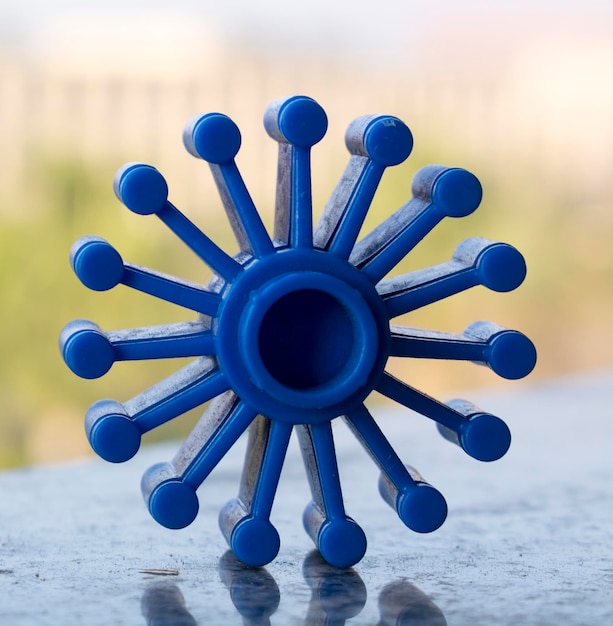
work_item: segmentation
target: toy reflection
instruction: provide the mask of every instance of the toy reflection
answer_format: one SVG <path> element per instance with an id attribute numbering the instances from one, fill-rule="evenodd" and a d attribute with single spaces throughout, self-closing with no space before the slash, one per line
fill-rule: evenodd
<path id="1" fill-rule="evenodd" d="M 388 584 L 380 591 L 378 603 L 380 614 L 380 620 L 376 626 L 447 626 L 447 622 L 440 608 L 433 603 L 428 596 L 408 581 L 404 580 L 399 580 Z"/>
<path id="2" fill-rule="evenodd" d="M 313 551 L 306 558 L 303 564 L 303 575 L 311 590 L 311 596 L 304 624 L 312 625 L 343 625 L 349 619 L 359 614 L 366 604 L 367 592 L 365 585 L 358 573 L 351 568 L 347 569 L 338 569 L 330 565 L 323 559 L 318 551 Z"/>
<path id="3" fill-rule="evenodd" d="M 342 626 L 362 612 L 367 600 L 366 585 L 354 569 L 337 569 L 328 564 L 317 551 L 313 551 L 303 562 L 303 575 L 311 590 L 311 597 L 303 622 L 304 626 Z M 228 590 L 232 603 L 240 615 L 244 626 L 270 626 L 272 615 L 277 611 L 280 601 L 280 590 L 273 576 L 264 568 L 248 568 L 237 559 L 229 550 L 220 560 L 219 569 L 221 579 Z M 379 593 L 378 604 L 380 619 L 374 626 L 446 626 L 447 622 L 441 610 L 421 591 L 407 580 L 396 580 L 386 585 Z M 142 599 L 142 610 L 148 626 L 197 626 L 197 622 L 187 609 L 181 592 L 174 583 L 158 583 L 148 588 Z"/>
<path id="4" fill-rule="evenodd" d="M 182 594 L 178 587 L 174 583 L 160 582 L 150 585 L 146 590 L 141 601 L 141 609 L 146 621 L 147 626 L 198 626 L 196 621 L 186 608 L 184 599 Z"/>
<path id="5" fill-rule="evenodd" d="M 274 614 L 280 604 L 280 593 L 278 585 L 272 575 L 265 568 L 249 568 L 239 561 L 231 551 L 227 551 L 220 560 L 219 567 L 220 578 L 229 591 L 231 600 L 233 604 L 243 619 L 244 626 L 270 626 L 270 616 Z"/>

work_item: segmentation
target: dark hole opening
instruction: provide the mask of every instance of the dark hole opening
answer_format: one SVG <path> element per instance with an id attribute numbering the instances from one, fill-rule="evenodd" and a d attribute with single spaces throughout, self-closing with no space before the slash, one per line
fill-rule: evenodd
<path id="1" fill-rule="evenodd" d="M 340 374 L 350 359 L 354 344 L 354 329 L 347 311 L 337 299 L 325 292 L 314 289 L 307 289 L 287 294 L 274 303 L 264 317 L 259 332 L 258 342 L 261 358 L 268 372 L 280 383 L 292 389 L 301 390 L 317 387 L 330 381 Z"/>

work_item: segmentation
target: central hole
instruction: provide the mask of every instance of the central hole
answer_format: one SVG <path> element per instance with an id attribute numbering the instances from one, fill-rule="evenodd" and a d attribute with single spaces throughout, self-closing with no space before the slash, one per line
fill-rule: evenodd
<path id="1" fill-rule="evenodd" d="M 269 373 L 280 383 L 287 387 L 298 390 L 313 388 L 331 381 L 343 370 L 350 358 L 354 345 L 354 328 L 346 310 L 332 295 L 312 288 L 288 293 L 273 304 L 263 318 L 259 331 L 258 344 L 262 360 Z"/>

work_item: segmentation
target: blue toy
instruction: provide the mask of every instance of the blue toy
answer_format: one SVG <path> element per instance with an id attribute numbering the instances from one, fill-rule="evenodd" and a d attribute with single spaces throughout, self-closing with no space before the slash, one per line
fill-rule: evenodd
<path id="1" fill-rule="evenodd" d="M 98 292 L 123 284 L 199 314 L 196 320 L 161 326 L 106 332 L 90 321 L 74 320 L 63 329 L 60 342 L 64 360 L 74 373 L 87 379 L 103 376 L 116 361 L 194 356 L 191 363 L 126 403 L 102 399 L 89 409 L 84 423 L 94 452 L 110 462 L 125 462 L 138 452 L 142 434 L 210 400 L 210 405 L 173 460 L 153 466 L 143 475 L 142 490 L 151 515 L 165 527 L 179 529 L 194 521 L 199 507 L 196 490 L 244 431 L 250 432 L 239 494 L 220 511 L 219 525 L 234 554 L 245 563 L 256 567 L 272 561 L 279 551 L 280 538 L 269 517 L 291 433 L 297 433 L 313 498 L 303 514 L 303 525 L 323 556 L 332 566 L 347 567 L 359 562 L 366 550 L 366 534 L 344 509 L 331 422 L 341 416 L 381 470 L 380 493 L 408 527 L 422 534 L 437 529 L 447 517 L 445 498 L 399 458 L 362 402 L 374 390 L 435 421 L 441 434 L 478 460 L 493 461 L 506 454 L 511 434 L 503 421 L 462 400 L 444 405 L 385 372 L 388 356 L 464 360 L 486 365 L 503 378 L 516 379 L 529 374 L 536 362 L 535 346 L 522 334 L 485 321 L 472 324 L 460 335 L 390 325 L 391 319 L 478 285 L 500 292 L 513 290 L 523 281 L 526 269 L 522 255 L 509 245 L 475 237 L 460 244 L 449 262 L 387 279 L 387 274 L 445 217 L 464 217 L 476 210 L 483 193 L 478 179 L 466 170 L 432 165 L 419 170 L 413 182 L 413 198 L 357 243 L 358 235 L 385 168 L 405 161 L 414 143 L 408 126 L 392 116 L 365 116 L 354 121 L 345 133 L 350 160 L 317 225 L 312 227 L 310 151 L 327 131 L 327 117 L 322 107 L 309 97 L 295 96 L 272 102 L 264 116 L 265 131 L 279 143 L 279 162 L 273 239 L 268 235 L 234 161 L 242 139 L 234 121 L 217 112 L 196 117 L 185 128 L 183 141 L 190 154 L 208 161 L 241 252 L 230 257 L 168 201 L 168 185 L 155 167 L 130 163 L 119 170 L 114 181 L 115 194 L 134 213 L 159 217 L 216 275 L 207 287 L 124 262 L 118 251 L 100 237 L 88 236 L 77 241 L 70 252 L 72 268 L 85 286 Z"/>

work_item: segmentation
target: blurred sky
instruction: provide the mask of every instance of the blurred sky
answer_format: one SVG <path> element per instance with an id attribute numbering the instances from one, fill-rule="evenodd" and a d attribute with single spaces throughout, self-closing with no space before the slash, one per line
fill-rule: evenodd
<path id="1" fill-rule="evenodd" d="M 0 40 L 19 46 L 36 38 L 41 32 L 79 16 L 108 14 L 118 27 L 123 17 L 128 28 L 136 30 L 143 15 L 167 14 L 181 15 L 208 23 L 226 39 L 234 37 L 246 38 L 275 50 L 282 48 L 335 50 L 359 59 L 381 60 L 399 55 L 412 57 L 419 62 L 420 52 L 430 44 L 436 47 L 437 31 L 454 32 L 457 40 L 465 43 L 470 34 L 486 24 L 490 36 L 486 42 L 489 51 L 555 33 L 563 37 L 610 35 L 613 22 L 613 2 L 602 0 L 515 0 L 511 1 L 471 0 L 380 0 L 374 2 L 359 0 L 309 0 L 305 2 L 293 2 L 285 0 L 177 0 L 171 3 L 166 0 L 19 0 L 0 0 Z"/>

